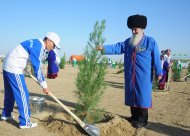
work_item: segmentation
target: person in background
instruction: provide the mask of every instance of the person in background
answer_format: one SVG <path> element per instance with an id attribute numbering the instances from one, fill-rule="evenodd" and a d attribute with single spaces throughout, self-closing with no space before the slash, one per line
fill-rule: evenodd
<path id="1" fill-rule="evenodd" d="M 162 54 L 160 58 L 161 59 L 161 63 L 163 75 L 161 81 L 160 79 L 158 89 L 163 90 L 165 89 L 165 85 L 167 73 L 170 67 L 169 68 L 169 63 L 166 61 L 164 61 L 164 56 L 163 52 L 160 53 Z"/>
<path id="2" fill-rule="evenodd" d="M 32 39 L 24 41 L 19 44 L 11 51 L 7 54 L 4 60 L 3 64 L 3 68 L 4 90 L 4 107 L 2 111 L 1 121 L 2 120 L 11 120 L 15 117 L 10 113 L 12 113 L 14 105 L 15 100 L 16 102 L 18 107 L 19 115 L 19 126 L 21 129 L 28 128 L 32 128 L 37 126 L 37 123 L 32 123 L 30 120 L 30 109 L 29 96 L 29 92 L 26 85 L 25 78 L 23 73 L 25 68 L 27 64 L 27 61 L 30 60 L 32 66 L 34 71 L 34 75 L 35 75 L 42 88 L 44 93 L 47 94 L 49 93 L 48 87 L 41 70 L 41 60 L 44 53 L 44 49 L 50 51 L 56 47 L 60 48 L 59 46 L 60 38 L 56 33 L 52 32 L 48 32 L 43 40 L 39 39 Z"/>
<path id="3" fill-rule="evenodd" d="M 163 70 L 164 60 L 165 50 L 162 50 L 161 53 L 160 58 L 161 62 L 161 66 Z"/>
<path id="4" fill-rule="evenodd" d="M 124 54 L 125 89 L 125 105 L 130 106 L 131 113 L 131 117 L 128 119 L 134 126 L 138 128 L 142 128 L 143 126 L 147 125 L 148 121 L 148 109 L 152 107 L 152 93 L 153 71 L 153 67 L 159 81 L 162 77 L 162 71 L 160 59 L 160 55 L 157 43 L 153 38 L 145 35 L 144 31 L 147 25 L 147 17 L 143 15 L 133 15 L 128 17 L 127 24 L 129 28 L 130 28 L 132 32 L 132 36 L 123 42 L 119 42 L 115 44 L 101 46 L 101 45 L 96 48 L 102 51 L 102 53 L 106 55 L 117 54 Z"/>
<path id="5" fill-rule="evenodd" d="M 60 59 L 55 49 L 50 51 L 49 50 L 48 59 L 47 57 L 48 63 L 48 69 L 47 78 L 52 79 L 54 79 L 58 76 L 59 68 Z"/>
<path id="6" fill-rule="evenodd" d="M 116 63 L 114 59 L 111 60 L 112 64 L 112 69 L 115 69 L 116 65 Z"/>
<path id="7" fill-rule="evenodd" d="M 72 63 L 73 63 L 73 67 L 76 68 L 77 62 L 76 58 L 73 58 Z"/>
<path id="8" fill-rule="evenodd" d="M 176 67 L 177 65 L 178 74 L 181 75 L 182 68 L 182 64 L 181 64 L 180 60 L 177 60 Z"/>
<path id="9" fill-rule="evenodd" d="M 108 58 L 108 64 L 111 69 L 112 67 L 112 62 L 111 58 Z"/>
<path id="10" fill-rule="evenodd" d="M 165 89 L 169 89 L 166 87 L 168 87 L 169 79 L 169 77 L 171 65 L 172 61 L 171 63 L 171 51 L 172 50 L 169 49 L 165 50 L 164 61 L 164 63 L 166 72 L 166 76 L 165 81 L 167 84 L 165 88 Z M 163 69 L 164 69 L 164 68 L 163 67 Z"/>
<path id="11" fill-rule="evenodd" d="M 167 63 L 171 63 L 171 51 L 172 50 L 168 49 L 166 51 L 165 49 L 164 57 L 164 61 L 167 61 Z"/>

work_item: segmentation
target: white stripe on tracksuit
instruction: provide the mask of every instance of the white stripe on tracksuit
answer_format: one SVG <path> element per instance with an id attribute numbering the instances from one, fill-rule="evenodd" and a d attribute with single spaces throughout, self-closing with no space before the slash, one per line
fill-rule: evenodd
<path id="1" fill-rule="evenodd" d="M 42 75 L 41 77 L 42 74 L 42 72 L 39 66 L 37 77 L 38 76 L 37 78 L 39 82 L 43 82 Z M 42 47 L 41 49 L 39 58 L 42 58 L 44 54 L 44 51 Z M 40 65 L 41 65 L 41 64 L 40 63 Z M 45 72 L 45 74 L 46 74 L 46 73 Z"/>
<path id="2" fill-rule="evenodd" d="M 21 80 L 18 74 L 15 74 L 16 80 L 21 94 L 22 102 L 24 110 L 24 115 L 26 120 L 25 124 L 28 125 L 29 121 L 28 108 L 26 97 L 25 91 L 24 91 Z"/>
<path id="3" fill-rule="evenodd" d="M 4 100 L 4 107 L 2 112 L 2 116 L 7 117 L 9 117 L 10 116 L 12 111 L 13 111 L 14 103 L 16 101 L 18 108 L 19 113 L 20 113 L 19 117 L 20 125 L 22 126 L 26 125 L 30 122 L 29 117 L 30 117 L 29 100 L 29 93 L 27 87 L 26 88 L 25 78 L 23 74 L 16 74 L 8 72 L 4 70 L 3 71 L 4 85 L 5 89 Z"/>

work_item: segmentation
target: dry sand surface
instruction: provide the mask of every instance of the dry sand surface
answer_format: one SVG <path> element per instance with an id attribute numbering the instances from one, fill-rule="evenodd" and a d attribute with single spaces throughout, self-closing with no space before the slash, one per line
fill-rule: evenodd
<path id="1" fill-rule="evenodd" d="M 108 85 L 103 95 L 99 106 L 109 113 L 109 117 L 107 121 L 97 124 L 101 131 L 101 136 L 190 136 L 190 83 L 186 82 L 170 82 L 170 88 L 171 88 L 169 92 L 153 92 L 153 108 L 149 110 L 149 124 L 144 128 L 138 130 L 132 127 L 130 123 L 124 117 L 130 117 L 130 112 L 129 107 L 124 106 L 124 93 L 123 86 L 124 78 L 123 74 L 115 74 L 119 69 L 109 69 L 106 77 L 106 81 Z M 26 77 L 26 81 L 28 88 L 30 92 L 30 96 L 36 96 L 45 97 L 45 101 L 44 112 L 37 114 L 31 114 L 31 120 L 38 123 L 38 127 L 31 129 L 24 129 L 22 130 L 18 128 L 18 113 L 16 103 L 12 114 L 16 117 L 13 121 L 0 121 L 0 136 L 82 136 L 87 135 L 84 131 L 61 106 L 54 101 L 51 97 L 44 95 L 41 88 L 30 78 Z M 74 68 L 70 65 L 66 65 L 66 68 L 59 71 L 59 77 L 55 79 L 47 79 L 47 81 L 49 88 L 56 97 L 70 109 L 73 110 L 77 100 L 75 93 L 76 88 L 75 85 L 75 81 L 77 74 L 78 70 Z M 4 91 L 2 73 L 1 69 L 0 80 L 0 116 L 3 108 Z"/>

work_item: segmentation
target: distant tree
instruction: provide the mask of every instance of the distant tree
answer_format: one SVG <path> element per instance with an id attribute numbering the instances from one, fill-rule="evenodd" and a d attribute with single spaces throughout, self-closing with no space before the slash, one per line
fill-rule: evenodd
<path id="1" fill-rule="evenodd" d="M 154 91 L 158 91 L 159 82 L 157 80 L 157 76 L 156 78 L 155 74 L 153 74 L 153 81 L 152 90 Z"/>
<path id="2" fill-rule="evenodd" d="M 59 65 L 60 69 L 64 69 L 65 68 L 66 60 L 66 56 L 64 52 L 64 55 L 61 59 L 61 61 Z"/>
<path id="3" fill-rule="evenodd" d="M 121 58 L 118 64 L 118 68 L 120 69 L 124 67 L 124 62 L 123 64 L 122 60 Z"/>
<path id="4" fill-rule="evenodd" d="M 181 77 L 181 73 L 178 68 L 177 63 L 177 61 L 174 61 L 172 66 L 173 76 L 172 74 L 173 81 L 180 81 Z"/>
<path id="5" fill-rule="evenodd" d="M 105 84 L 104 80 L 105 78 L 107 65 L 103 62 L 106 62 L 105 58 L 101 59 L 102 57 L 101 53 L 96 50 L 97 45 L 103 45 L 103 44 L 105 40 L 106 39 L 102 38 L 102 34 L 105 28 L 105 20 L 103 20 L 99 26 L 98 22 L 95 23 L 93 32 L 91 33 L 90 34 L 89 40 L 86 47 L 84 55 L 87 58 L 79 62 L 78 66 L 79 70 L 76 81 L 77 90 L 76 92 L 79 99 L 76 108 L 76 113 L 87 122 L 94 123 L 98 121 L 101 117 L 100 113 L 101 110 L 97 108 L 97 105 L 103 93 L 104 87 L 105 89 Z"/>
<path id="6" fill-rule="evenodd" d="M 190 62 L 188 65 L 188 73 L 186 74 L 190 74 Z"/>
<path id="7" fill-rule="evenodd" d="M 118 74 L 125 72 L 124 71 L 124 62 L 123 64 L 122 60 L 121 58 L 118 64 L 118 66 L 119 70 L 115 73 Z"/>
<path id="8" fill-rule="evenodd" d="M 190 77 L 189 75 L 190 73 L 190 64 L 189 62 L 187 69 L 187 75 L 186 73 L 187 77 L 186 76 L 185 81 L 189 81 Z"/>

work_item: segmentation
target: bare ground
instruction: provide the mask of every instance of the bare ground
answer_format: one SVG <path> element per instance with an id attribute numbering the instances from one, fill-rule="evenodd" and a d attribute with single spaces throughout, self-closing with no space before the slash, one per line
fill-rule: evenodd
<path id="1" fill-rule="evenodd" d="M 130 112 L 129 107 L 124 105 L 124 93 L 123 86 L 124 78 L 123 74 L 115 74 L 119 69 L 109 69 L 108 73 L 106 76 L 106 81 L 108 85 L 102 97 L 99 107 L 104 109 L 109 113 L 109 117 L 107 121 L 101 123 L 95 124 L 100 128 L 101 136 L 190 136 L 190 82 L 170 82 L 170 91 L 164 92 L 153 92 L 153 108 L 149 110 L 149 124 L 144 128 L 138 130 L 132 127 L 130 123 L 124 118 L 130 117 Z M 38 127 L 31 129 L 26 129 L 22 130 L 18 128 L 18 113 L 16 103 L 12 114 L 16 117 L 13 121 L 8 122 L 0 121 L 0 136 L 16 136 L 20 135 L 25 136 L 40 136 L 44 135 L 49 136 L 80 136 L 87 135 L 84 131 L 72 118 L 65 110 L 50 97 L 43 94 L 42 89 L 30 78 L 26 78 L 27 85 L 30 92 L 30 96 L 36 96 L 45 97 L 45 102 L 44 111 L 39 114 L 34 114 L 31 116 L 31 120 L 38 123 Z M 48 84 L 49 88 L 54 95 L 64 104 L 70 109 L 73 110 L 77 100 L 75 93 L 74 93 L 76 89 L 75 85 L 75 81 L 78 70 L 68 65 L 65 66 L 67 67 L 59 72 L 59 77 L 53 80 L 51 79 L 47 79 Z M 2 74 L 0 74 L 0 113 L 2 112 L 4 91 Z"/>

